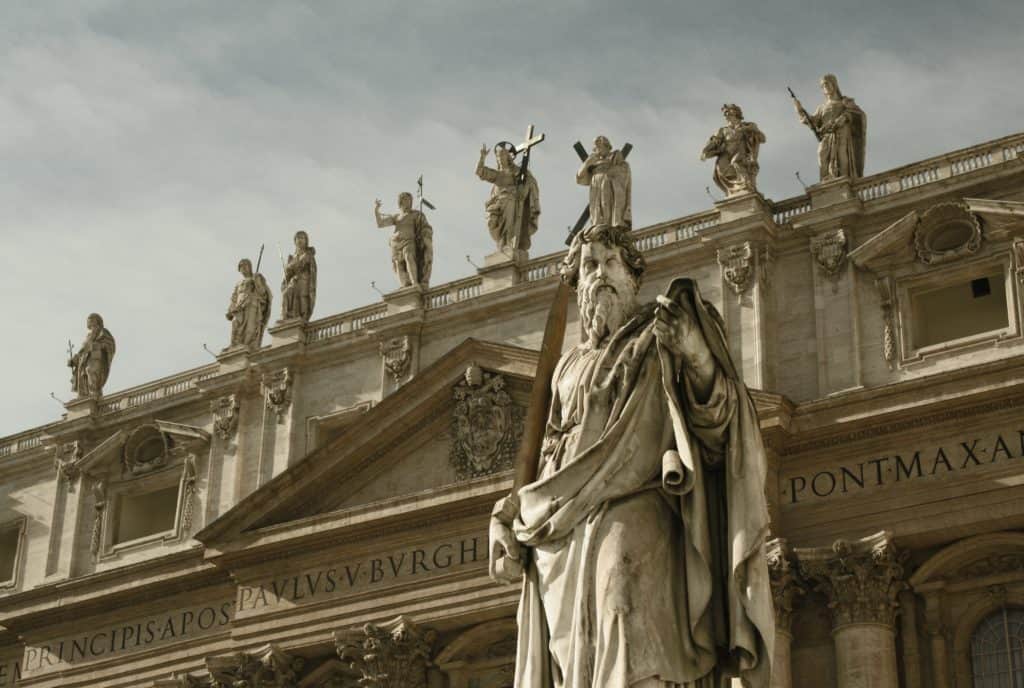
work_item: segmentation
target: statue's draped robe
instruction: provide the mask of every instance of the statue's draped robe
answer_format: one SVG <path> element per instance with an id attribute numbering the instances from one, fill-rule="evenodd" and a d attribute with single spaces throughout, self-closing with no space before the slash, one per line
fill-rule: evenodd
<path id="1" fill-rule="evenodd" d="M 842 97 L 837 100 L 825 102 L 808 118 L 820 135 L 820 140 L 818 152 L 819 158 L 820 177 L 822 181 L 845 176 L 852 178 L 863 176 L 866 140 L 866 114 L 851 98 Z"/>
<path id="2" fill-rule="evenodd" d="M 269 319 L 271 292 L 263 276 L 257 273 L 249 278 L 244 278 L 237 283 L 232 294 L 229 311 L 232 315 L 231 326 L 231 344 L 259 348 L 264 330 Z"/>
<path id="3" fill-rule="evenodd" d="M 285 269 L 285 274 L 282 283 L 282 319 L 300 318 L 309 321 L 315 306 L 317 279 L 317 266 L 314 247 L 309 247 L 289 256 Z"/>
<path id="4" fill-rule="evenodd" d="M 432 228 L 423 213 L 417 210 L 411 210 L 403 216 L 399 213 L 383 216 L 380 222 L 382 226 L 394 226 L 395 228 L 390 239 L 393 269 L 402 286 L 410 286 L 403 278 L 403 273 L 408 276 L 410 283 L 428 284 L 432 268 L 433 253 Z"/>
<path id="5" fill-rule="evenodd" d="M 111 333 L 105 328 L 101 328 L 96 332 L 91 331 L 86 337 L 78 353 L 75 357 L 75 362 L 72 388 L 80 397 L 95 396 L 100 395 L 110 373 L 113 358 L 116 351 L 116 343 Z"/>
<path id="6" fill-rule="evenodd" d="M 589 205 L 591 225 L 608 225 L 614 227 L 632 227 L 631 202 L 631 170 L 621 151 L 617 150 L 611 153 L 601 162 L 592 166 L 582 165 L 577 174 L 577 183 L 590 187 Z"/>
<path id="7" fill-rule="evenodd" d="M 717 362 L 712 392 L 703 403 L 697 400 L 675 356 L 656 343 L 652 332 L 653 306 L 644 307 L 601 350 L 575 349 L 562 356 L 553 379 L 553 399 L 537 480 L 519 490 L 520 514 L 513 525 L 517 538 L 530 547 L 521 603 L 515 688 L 624 688 L 648 677 L 685 686 L 717 687 L 715 673 L 740 672 L 753 688 L 768 688 L 774 636 L 774 619 L 763 546 L 769 520 L 764 493 L 766 465 L 753 405 L 728 356 L 719 320 L 700 300 L 690 280 L 676 280 L 669 293 L 690 301 Z"/>
<path id="8" fill-rule="evenodd" d="M 758 155 L 760 145 L 766 140 L 764 135 L 754 123 L 743 122 L 737 127 L 726 126 L 721 128 L 712 136 L 703 152 L 705 158 L 716 155 L 716 162 L 713 174 L 713 179 L 717 186 L 727 194 L 731 195 L 756 190 L 756 177 L 759 170 Z"/>
<path id="9" fill-rule="evenodd" d="M 531 247 L 531 236 L 537 231 L 540 211 L 539 190 L 537 183 L 531 172 L 527 171 L 526 177 L 520 185 L 516 181 L 519 174 L 519 166 L 513 164 L 507 169 L 498 170 L 484 166 L 479 167 L 477 174 L 480 179 L 493 185 L 489 199 L 485 203 L 489 233 L 500 249 L 527 250 Z"/>

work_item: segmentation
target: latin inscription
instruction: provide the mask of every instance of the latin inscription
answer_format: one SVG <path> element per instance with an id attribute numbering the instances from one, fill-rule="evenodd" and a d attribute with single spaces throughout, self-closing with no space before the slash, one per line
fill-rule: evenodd
<path id="1" fill-rule="evenodd" d="M 20 663 L 16 660 L 8 660 L 0 664 L 0 687 L 7 686 L 14 686 L 21 678 Z"/>
<path id="2" fill-rule="evenodd" d="M 926 446 L 823 469 L 812 473 L 792 475 L 782 479 L 783 503 L 790 505 L 827 499 L 889 485 L 909 482 L 977 470 L 989 465 L 1021 460 L 1024 456 L 1024 430 L 1015 430 L 953 441 L 936 446 Z"/>
<path id="3" fill-rule="evenodd" d="M 318 569 L 276 577 L 254 586 L 243 585 L 238 588 L 237 606 L 241 613 L 283 604 L 300 605 L 398 583 L 404 581 L 412 582 L 430 576 L 446 573 L 486 561 L 486 536 L 473 536 L 454 541 L 445 541 L 422 547 L 405 549 L 380 556 L 339 563 Z"/>

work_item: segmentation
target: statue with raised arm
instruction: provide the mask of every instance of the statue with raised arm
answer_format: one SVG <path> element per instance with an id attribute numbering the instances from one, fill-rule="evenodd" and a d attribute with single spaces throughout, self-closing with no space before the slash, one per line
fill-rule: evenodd
<path id="1" fill-rule="evenodd" d="M 729 355 L 722 318 L 690 279 L 677 278 L 653 304 L 637 301 L 645 264 L 629 230 L 601 223 L 576 233 L 562 267 L 562 277 L 576 291 L 581 330 L 580 343 L 561 355 L 550 381 L 551 398 L 536 473 L 493 508 L 490 529 L 490 575 L 503 583 L 521 582 L 515 685 L 521 688 L 725 688 L 729 677 L 742 677 L 747 688 L 769 688 L 774 638 L 774 615 L 764 545 L 769 519 L 765 495 L 767 467 L 755 407 Z"/>
<path id="2" fill-rule="evenodd" d="M 259 349 L 264 332 L 269 320 L 272 297 L 270 289 L 262 274 L 254 273 L 251 261 L 243 258 L 238 264 L 238 271 L 242 277 L 233 290 L 225 319 L 231 322 L 231 330 L 230 345 Z"/>
<path id="3" fill-rule="evenodd" d="M 475 173 L 481 180 L 492 184 L 491 193 L 485 204 L 488 230 L 499 251 L 506 252 L 520 250 L 525 251 L 530 248 L 532 235 L 537 232 L 540 212 L 539 187 L 531 171 L 527 169 L 524 176 L 514 160 L 517 153 L 515 146 L 507 142 L 502 142 L 494 146 L 497 169 L 484 165 L 489 150 L 485 143 L 481 148 Z"/>
<path id="4" fill-rule="evenodd" d="M 818 155 L 821 182 L 842 177 L 857 178 L 863 176 L 865 160 L 866 138 L 866 114 L 852 99 L 843 95 L 839 88 L 837 78 L 832 74 L 825 74 L 819 82 L 826 100 L 813 114 L 809 114 L 794 95 L 794 106 L 801 121 L 810 128 L 819 140 Z"/>
<path id="5" fill-rule="evenodd" d="M 284 277 L 282 283 L 282 321 L 297 318 L 307 321 L 311 318 L 316 301 L 317 267 L 314 248 L 309 245 L 308 234 L 300 229 L 294 236 L 295 253 L 288 256 L 284 266 Z"/>
<path id="6" fill-rule="evenodd" d="M 390 240 L 391 256 L 393 269 L 401 287 L 407 287 L 416 285 L 427 286 L 432 269 L 433 255 L 432 229 L 424 213 L 413 208 L 413 195 L 408 192 L 401 192 L 398 197 L 399 211 L 394 214 L 384 214 L 380 212 L 381 202 L 378 198 L 374 203 L 374 211 L 377 228 L 394 227 Z"/>
<path id="7" fill-rule="evenodd" d="M 614 150 L 608 138 L 601 135 L 595 138 L 591 153 L 582 163 L 577 173 L 576 178 L 578 184 L 590 186 L 590 226 L 605 225 L 632 228 L 631 201 L 631 172 L 629 164 L 620 150 Z"/>
<path id="8" fill-rule="evenodd" d="M 72 355 L 67 364 L 72 370 L 72 389 L 79 398 L 96 397 L 102 396 L 102 390 L 109 376 L 114 355 L 116 351 L 116 343 L 110 331 L 105 328 L 103 319 L 98 313 L 92 313 L 87 318 L 87 326 L 88 332 L 78 352 Z"/>
<path id="9" fill-rule="evenodd" d="M 756 179 L 759 169 L 758 158 L 759 148 L 766 140 L 765 136 L 753 122 L 744 122 L 741 108 L 734 104 L 727 104 L 721 108 L 727 123 L 711 136 L 701 154 L 701 160 L 716 157 L 713 179 L 717 186 L 728 196 L 757 192 Z"/>

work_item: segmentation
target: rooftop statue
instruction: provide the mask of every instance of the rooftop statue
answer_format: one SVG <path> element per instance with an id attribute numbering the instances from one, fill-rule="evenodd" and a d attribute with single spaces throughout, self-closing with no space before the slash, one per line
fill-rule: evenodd
<path id="1" fill-rule="evenodd" d="M 484 164 L 489 150 L 485 143 L 481 148 L 475 173 L 482 180 L 492 184 L 490 196 L 485 204 L 488 229 L 499 251 L 506 252 L 530 249 L 531 238 L 538 228 L 540 209 L 538 184 L 528 166 L 531 147 L 544 140 L 544 134 L 534 136 L 532 124 L 528 129 L 526 139 L 518 148 L 506 140 L 495 145 L 494 152 L 497 168 L 490 168 Z M 515 163 L 515 156 L 522 154 L 520 165 Z"/>
<path id="2" fill-rule="evenodd" d="M 393 226 L 394 230 L 390 238 L 391 254 L 393 269 L 401 287 L 417 285 L 426 286 L 429 282 L 433 259 L 432 229 L 424 213 L 420 210 L 413 209 L 413 194 L 403 191 L 398 197 L 398 213 L 385 215 L 380 212 L 381 202 L 378 198 L 374 203 L 374 212 L 378 229 Z"/>
<path id="3" fill-rule="evenodd" d="M 87 318 L 87 326 L 88 332 L 78 352 L 71 356 L 68 363 L 72 370 L 72 390 L 77 393 L 78 398 L 99 397 L 108 378 L 116 348 L 116 343 L 110 331 L 105 328 L 103 319 L 98 313 L 92 313 Z"/>
<path id="4" fill-rule="evenodd" d="M 284 265 L 284 277 L 282 283 L 282 321 L 297 318 L 307 321 L 311 318 L 315 305 L 316 296 L 317 268 L 314 248 L 309 245 L 308 233 L 300 230 L 294 236 L 295 253 L 289 256 Z"/>
<path id="5" fill-rule="evenodd" d="M 243 346 L 253 349 L 260 347 L 263 334 L 269 320 L 272 295 L 269 287 L 263 275 L 254 271 L 250 259 L 242 259 L 238 264 L 238 271 L 243 278 L 234 286 L 226 316 L 227 320 L 231 322 L 230 346 Z"/>
<path id="6" fill-rule="evenodd" d="M 625 159 L 624 151 L 614 150 L 608 138 L 602 135 L 595 137 L 591 154 L 582 162 L 576 177 L 578 184 L 590 186 L 590 201 L 589 206 L 591 226 L 603 225 L 628 228 L 632 228 L 631 201 L 631 172 L 629 164 Z"/>
<path id="7" fill-rule="evenodd" d="M 522 580 L 515 685 L 519 688 L 594 687 L 637 688 L 679 687 L 722 688 L 727 677 L 741 676 L 749 688 L 768 688 L 774 640 L 774 613 L 763 546 L 769 522 L 765 495 L 766 461 L 754 405 L 729 355 L 722 319 L 690 279 L 676 279 L 656 303 L 640 304 L 637 298 L 645 263 L 628 230 L 602 223 L 576 233 L 561 269 L 564 281 L 555 304 L 567 304 L 565 289 L 575 288 L 581 327 L 581 343 L 562 354 L 553 369 L 547 417 L 535 426 L 543 434 L 535 473 L 515 482 L 521 486 L 495 505 L 491 522 L 491 575 L 501 583 Z M 606 140 L 598 146 L 606 167 L 587 174 L 611 188 L 598 190 L 596 218 L 622 222 L 629 176 L 615 178 L 613 155 Z M 561 352 L 560 342 L 549 340 L 548 333 L 566 320 L 554 308 L 541 352 Z M 523 442 L 532 441 L 530 417 Z"/>
<path id="8" fill-rule="evenodd" d="M 801 122 L 808 126 L 819 140 L 818 155 L 821 182 L 842 177 L 857 178 L 863 176 L 865 160 L 866 136 L 866 115 L 853 99 L 842 95 L 837 79 L 833 74 L 826 74 L 819 81 L 826 100 L 813 114 L 809 114 L 794 95 L 794 104 Z"/>
<path id="9" fill-rule="evenodd" d="M 728 197 L 745 193 L 756 192 L 756 179 L 759 169 L 758 159 L 759 147 L 767 140 L 755 123 L 743 121 L 742 109 L 736 104 L 727 104 L 721 108 L 727 123 L 711 136 L 701 154 L 701 161 L 714 157 L 716 161 L 713 177 L 715 183 Z"/>

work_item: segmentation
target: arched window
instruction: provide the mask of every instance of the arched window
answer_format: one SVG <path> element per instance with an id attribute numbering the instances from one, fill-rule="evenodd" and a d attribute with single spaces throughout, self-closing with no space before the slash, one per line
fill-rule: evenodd
<path id="1" fill-rule="evenodd" d="M 975 629 L 971 642 L 971 653 L 973 672 L 974 688 L 1024 688 L 1024 608 L 1002 608 L 984 619 Z"/>

